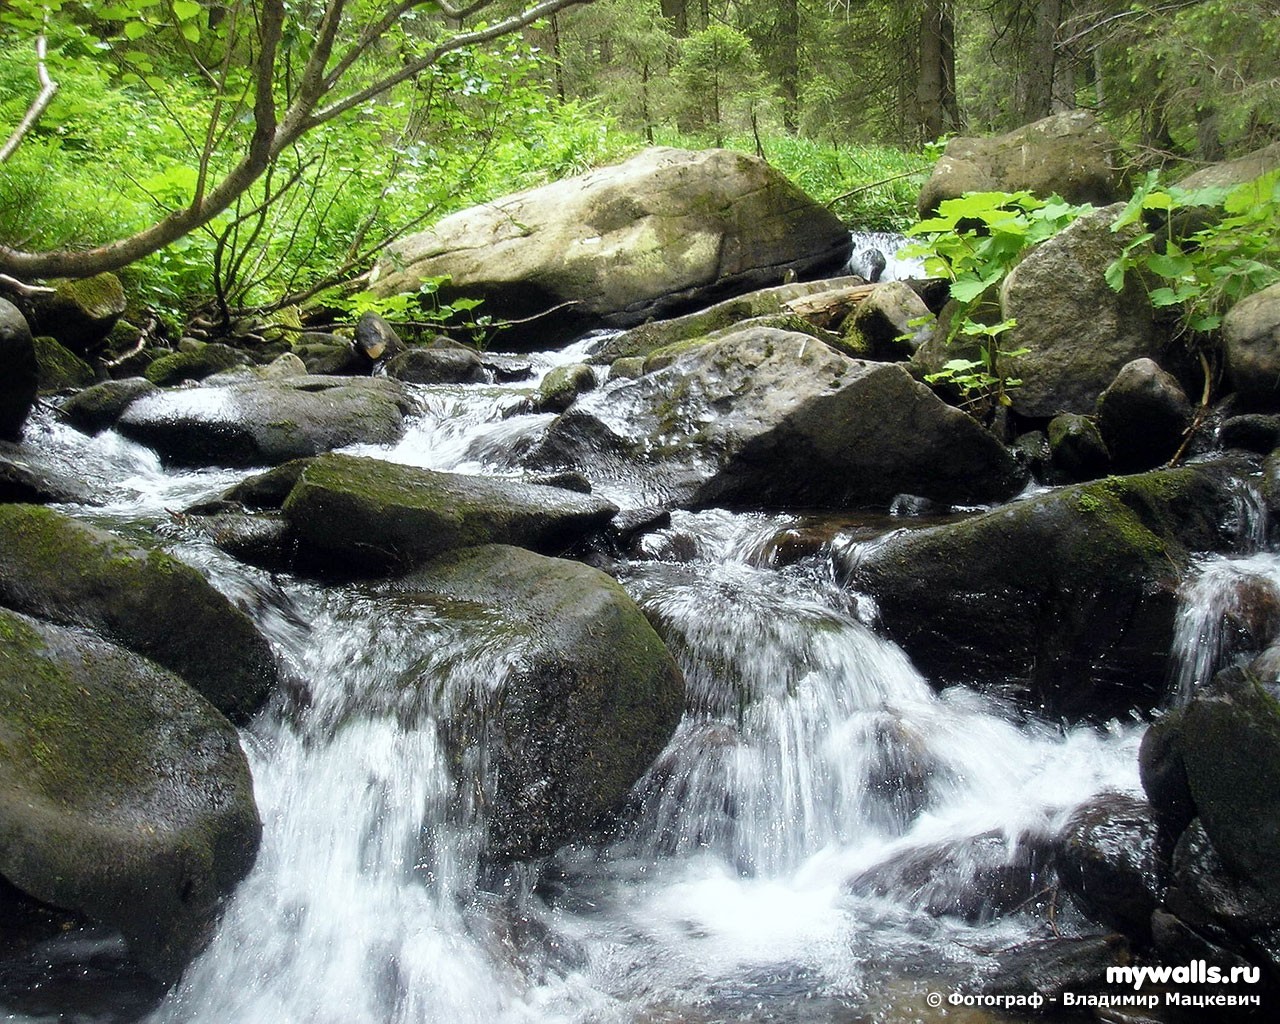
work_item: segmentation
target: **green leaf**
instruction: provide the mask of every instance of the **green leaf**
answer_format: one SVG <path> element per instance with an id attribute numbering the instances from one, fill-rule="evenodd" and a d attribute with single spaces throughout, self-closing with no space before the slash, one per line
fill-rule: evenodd
<path id="1" fill-rule="evenodd" d="M 191 19 L 201 12 L 201 8 L 200 4 L 191 0 L 174 0 L 173 5 L 174 13 L 179 21 L 186 21 Z"/>
<path id="2" fill-rule="evenodd" d="M 183 22 L 179 27 L 179 31 L 188 42 L 195 43 L 199 41 L 200 37 L 200 30 L 198 26 L 190 22 Z"/>
<path id="3" fill-rule="evenodd" d="M 124 26 L 123 33 L 126 39 L 133 41 L 141 38 L 149 32 L 149 26 L 143 22 L 139 21 L 129 21 Z"/>

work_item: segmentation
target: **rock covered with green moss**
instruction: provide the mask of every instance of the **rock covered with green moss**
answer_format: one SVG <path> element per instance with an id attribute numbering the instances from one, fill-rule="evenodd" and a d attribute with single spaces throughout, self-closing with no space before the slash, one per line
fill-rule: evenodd
<path id="1" fill-rule="evenodd" d="M 41 395 L 90 386 L 96 379 L 96 374 L 91 366 L 52 337 L 42 336 L 33 339 L 39 371 L 39 390 Z"/>
<path id="2" fill-rule="evenodd" d="M 208 703 L 176 677 L 147 660 L 92 635 L 0 610 L 0 875 L 32 897 L 120 929 L 135 955 L 162 979 L 172 980 L 210 937 L 220 901 L 252 867 L 261 833 L 248 767 L 233 727 Z"/>
<path id="3" fill-rule="evenodd" d="M 952 504 L 1010 497 L 1021 486 L 1021 473 L 1009 452 L 973 419 L 944 403 L 900 366 L 852 359 L 805 334 L 762 327 L 743 327 L 682 351 L 669 365 L 634 380 L 621 379 L 581 398 L 551 426 L 531 459 L 541 469 L 575 469 L 640 492 L 639 504 L 736 507 L 753 506 L 826 508 L 885 504 L 902 492 Z"/>
<path id="4" fill-rule="evenodd" d="M 195 466 L 215 465 L 230 466 L 274 465 L 356 443 L 389 444 L 399 439 L 404 429 L 404 417 L 414 408 L 412 400 L 398 382 L 382 379 L 303 376 L 280 380 L 235 382 L 147 394 L 131 402 L 116 423 L 122 435 L 155 449 L 163 461 L 172 465 Z"/>
<path id="5" fill-rule="evenodd" d="M 491 545 L 450 553 L 386 587 L 393 608 L 396 601 L 431 601 L 481 633 L 485 640 L 473 647 L 494 660 L 479 667 L 480 689 L 451 695 L 445 736 L 461 777 L 480 774 L 488 856 L 503 860 L 537 857 L 583 835 L 594 822 L 620 805 L 672 736 L 684 708 L 682 673 L 642 612 L 615 580 L 588 566 L 503 545 Z"/>
<path id="6" fill-rule="evenodd" d="M 39 368 L 30 327 L 23 313 L 12 303 L 0 297 L 0 367 L 4 368 L 0 376 L 0 440 L 17 441 L 21 439 L 23 426 L 36 398 L 38 390 Z"/>
<path id="7" fill-rule="evenodd" d="M 113 426 L 129 405 L 138 398 L 157 390 L 156 385 L 141 377 L 131 377 L 118 380 L 105 381 L 88 387 L 67 399 L 62 406 L 62 413 L 70 424 L 85 433 L 96 434 Z"/>
<path id="8" fill-rule="evenodd" d="M 438 472 L 367 458 L 330 454 L 316 459 L 303 469 L 282 507 L 298 544 L 300 559 L 320 567 L 338 567 L 361 574 L 413 567 L 453 549 L 498 543 L 518 545 L 555 554 L 606 524 L 618 509 L 601 499 L 560 488 L 507 479 Z"/>
<path id="9" fill-rule="evenodd" d="M 1177 607 L 1177 588 L 1192 551 L 1231 551 L 1242 531 L 1239 483 L 1230 465 L 1204 465 L 1065 487 L 953 523 L 890 534 L 857 555 L 848 567 L 848 586 L 875 599 L 884 632 L 906 651 L 923 673 L 938 684 L 979 684 L 1022 693 L 1026 702 L 1053 715 L 1103 718 L 1155 705 L 1164 689 Z"/>
<path id="10" fill-rule="evenodd" d="M 115 325 L 126 309 L 127 299 L 123 286 L 114 273 L 106 272 L 84 278 L 60 280 L 54 284 L 54 295 L 36 301 L 36 323 L 39 333 L 52 336 L 77 355 L 86 355 L 103 346 Z"/>
<path id="11" fill-rule="evenodd" d="M 120 538 L 43 507 L 0 504 L 0 605 L 59 623 L 89 628 L 177 673 L 223 713 L 241 720 L 258 707 L 277 680 L 277 668 L 269 646 L 245 613 L 236 608 L 196 570 L 159 551 L 146 551 Z"/>
<path id="12" fill-rule="evenodd" d="M 249 365 L 253 362 L 245 353 L 230 346 L 216 343 L 200 345 L 163 355 L 148 365 L 144 372 L 145 379 L 158 386 L 171 386 L 187 381 L 199 381 L 220 372 Z"/>
<path id="13" fill-rule="evenodd" d="M 848 257 L 851 236 L 836 216 L 806 195 L 762 159 L 721 149 L 690 151 L 660 147 L 646 150 L 625 162 L 490 202 L 447 217 L 429 230 L 395 242 L 370 276 L 370 289 L 381 296 L 416 290 L 424 279 L 446 275 L 451 279 L 441 292 L 447 302 L 455 293 L 484 300 L 484 312 L 499 318 L 529 320 L 504 338 L 504 344 L 535 348 L 566 340 L 594 326 L 626 327 L 679 313 L 757 288 L 782 283 L 789 271 L 804 278 L 840 268 Z"/>

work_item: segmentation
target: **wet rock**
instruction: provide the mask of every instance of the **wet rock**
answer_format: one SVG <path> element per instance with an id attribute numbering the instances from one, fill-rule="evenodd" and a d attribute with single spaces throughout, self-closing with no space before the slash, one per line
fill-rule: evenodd
<path id="1" fill-rule="evenodd" d="M 1280 700 L 1254 677 L 1242 669 L 1230 669 L 1218 674 L 1210 685 L 1199 687 L 1182 713 L 1181 752 L 1194 805 L 1208 837 L 1227 868 L 1253 885 L 1280 907 L 1280 862 L 1274 854 L 1280 843 Z"/>
<path id="2" fill-rule="evenodd" d="M 356 443 L 390 444 L 404 433 L 403 417 L 414 407 L 407 393 L 394 381 L 309 376 L 277 381 L 233 383 L 147 394 L 131 403 L 117 422 L 117 429 L 125 436 L 155 449 L 166 464 L 187 466 L 221 465 L 226 466 L 273 465 Z"/>
<path id="3" fill-rule="evenodd" d="M 994 975 L 982 986 L 985 993 L 1015 996 L 1035 993 L 1053 1002 L 1061 1001 L 1063 993 L 1106 991 L 1115 988 L 1107 982 L 1107 967 L 1124 965 L 1130 962 L 1129 946 L 1121 934 L 1075 938 L 1057 938 L 1029 942 L 997 954 Z"/>
<path id="4" fill-rule="evenodd" d="M 242 720 L 260 705 L 276 679 L 276 666 L 268 644 L 244 613 L 237 609 L 197 571 L 158 551 L 145 551 L 113 535 L 78 522 L 52 510 L 36 506 L 0 505 L 0 558 L 6 569 L 0 576 L 0 604 L 65 625 L 90 628 L 178 674 L 223 713 Z"/>
<path id="5" fill-rule="evenodd" d="M 1029 905 L 1036 895 L 1046 890 L 1052 875 L 1052 844 L 1049 837 L 1025 832 L 1012 840 L 1002 833 L 991 832 L 961 840 L 948 841 L 908 850 L 891 861 L 866 870 L 845 883 L 846 890 L 857 895 L 908 897 L 910 902 L 932 916 L 954 915 L 971 922 L 986 922 Z"/>
<path id="6" fill-rule="evenodd" d="M 225 370 L 251 365 L 252 360 L 241 351 L 222 344 L 206 344 L 199 347 L 173 353 L 158 358 L 146 368 L 144 375 L 147 380 L 159 386 L 171 386 L 187 381 L 199 381 Z"/>
<path id="7" fill-rule="evenodd" d="M 45 463 L 38 450 L 15 450 L 7 442 L 0 442 L 0 502 L 40 504 L 71 502 L 86 504 L 96 503 L 94 497 L 81 480 L 70 477 L 62 469 Z"/>
<path id="8" fill-rule="evenodd" d="M 918 209 L 922 219 L 937 211 L 940 202 L 971 192 L 1027 190 L 1043 198 L 1056 194 L 1073 203 L 1107 204 L 1121 198 L 1117 162 L 1119 151 L 1115 141 L 1088 111 L 1076 110 L 1052 115 L 1002 136 L 987 138 L 959 137 L 951 139 L 919 196 Z"/>
<path id="9" fill-rule="evenodd" d="M 183 682 L 145 659 L 87 634 L 0 610 L 0 765 L 0 874 L 30 896 L 120 929 L 133 951 L 155 975 L 171 982 L 210 936 L 220 902 L 252 866 L 261 832 L 247 764 L 232 726 Z"/>
<path id="10" fill-rule="evenodd" d="M 290 461 L 265 472 L 248 476 L 222 494 L 222 500 L 236 503 L 250 510 L 279 510 L 307 466 L 311 463 L 312 459 L 304 458 Z"/>
<path id="11" fill-rule="evenodd" d="M 309 374 L 325 376 L 369 376 L 370 364 L 356 352 L 351 342 L 339 336 L 312 332 L 302 335 L 292 351 L 304 361 Z"/>
<path id="12" fill-rule="evenodd" d="M 1108 717 L 1138 707 L 1149 708 L 1163 694 L 1177 607 L 1177 588 L 1192 551 L 1232 550 L 1238 524 L 1233 473 L 1228 466 L 1199 466 L 1066 487 L 954 523 L 890 535 L 859 554 L 849 569 L 848 586 L 876 599 L 882 628 L 934 683 L 1011 687 L 1033 706 L 1055 715 Z"/>
<path id="13" fill-rule="evenodd" d="M 39 371 L 38 389 L 41 394 L 50 394 L 85 387 L 94 383 L 96 375 L 92 367 L 53 338 L 44 335 L 33 339 Z"/>
<path id="14" fill-rule="evenodd" d="M 641 356 L 634 357 L 621 357 L 610 364 L 607 380 L 613 381 L 620 378 L 627 379 L 634 379 L 642 376 L 645 371 L 645 358 Z"/>
<path id="15" fill-rule="evenodd" d="M 1094 422 L 1086 416 L 1075 414 L 1066 414 L 1055 417 L 1049 424 L 1048 437 L 1053 468 L 1068 481 L 1082 481 L 1096 479 L 1106 475 L 1110 467 L 1110 455 L 1102 436 Z"/>
<path id="16" fill-rule="evenodd" d="M 541 412 L 564 412 L 580 395 L 597 388 L 597 382 L 594 372 L 590 366 L 578 363 L 557 367 L 547 374 L 539 388 L 538 407 Z"/>
<path id="17" fill-rule="evenodd" d="M 1280 415 L 1254 414 L 1244 414 L 1230 417 L 1224 421 L 1219 431 L 1219 442 L 1223 448 L 1237 448 L 1263 455 L 1268 455 L 1280 445 Z"/>
<path id="18" fill-rule="evenodd" d="M 1151 806 L 1144 801 L 1108 793 L 1077 810 L 1059 834 L 1055 856 L 1059 877 L 1086 917 L 1118 931 L 1144 945 L 1150 941 L 1150 916 L 1164 898 L 1163 861 L 1158 827 Z"/>
<path id="19" fill-rule="evenodd" d="M 282 516 L 273 514 L 253 515 L 241 512 L 217 512 L 191 517 L 190 522 L 208 537 L 219 548 L 242 562 L 272 571 L 282 571 L 290 568 L 294 561 L 294 545 L 291 530 Z"/>
<path id="20" fill-rule="evenodd" d="M 657 350 L 701 340 L 716 332 L 730 330 L 746 321 L 762 317 L 786 315 L 790 312 L 788 302 L 862 283 L 862 277 L 846 277 L 810 282 L 797 282 L 751 292 L 678 317 L 645 323 L 609 338 L 593 351 L 590 361 L 596 364 L 612 364 L 623 358 L 646 357 Z"/>
<path id="21" fill-rule="evenodd" d="M 1280 407 L 1280 282 L 1238 301 L 1225 318 L 1222 327 L 1227 377 L 1241 399 L 1251 408 L 1271 411 Z"/>
<path id="22" fill-rule="evenodd" d="M 401 600 L 445 601 L 450 615 L 473 621 L 496 641 L 488 648 L 500 653 L 492 675 L 486 670 L 480 704 L 457 704 L 447 727 L 448 744 L 465 768 L 480 774 L 483 788 L 488 856 L 503 860 L 541 856 L 578 837 L 603 815 L 619 806 L 673 734 L 683 710 L 683 684 L 678 667 L 638 607 L 613 579 L 589 567 L 507 546 L 488 545 L 451 553 L 388 587 Z"/>
<path id="23" fill-rule="evenodd" d="M 405 345 L 393 327 L 383 318 L 375 312 L 368 311 L 360 316 L 354 329 L 355 351 L 371 364 L 384 359 L 391 359 L 405 350 Z"/>
<path id="24" fill-rule="evenodd" d="M 783 313 L 754 317 L 702 336 L 671 344 L 654 350 L 644 360 L 642 373 L 650 373 L 667 368 L 677 362 L 682 356 L 727 338 L 736 336 L 751 330 L 767 329 L 805 335 L 847 356 L 858 358 L 864 354 L 855 350 L 840 336 L 815 326 L 804 318 L 793 313 Z"/>
<path id="25" fill-rule="evenodd" d="M 485 352 L 480 355 L 482 364 L 487 372 L 491 374 L 495 383 L 517 383 L 531 379 L 534 374 L 532 362 L 502 353 Z"/>
<path id="26" fill-rule="evenodd" d="M 120 380 L 106 381 L 89 387 L 68 399 L 62 406 L 62 412 L 70 424 L 85 433 L 96 434 L 113 426 L 130 404 L 139 398 L 158 390 L 157 386 L 144 378 L 134 377 Z"/>
<path id="27" fill-rule="evenodd" d="M 534 348 L 563 341 L 596 326 L 628 327 L 782 281 L 789 271 L 808 277 L 841 267 L 850 252 L 849 233 L 835 216 L 809 198 L 762 160 L 725 150 L 687 151 L 656 147 L 618 165 L 510 196 L 445 218 L 432 229 L 397 242 L 371 274 L 370 288 L 380 296 L 415 289 L 424 278 L 448 274 L 452 280 L 441 291 L 446 302 L 456 294 L 482 299 L 489 314 L 506 319 L 540 318 L 521 327 L 519 342 Z M 548 317 L 549 309 L 569 304 Z"/>
<path id="28" fill-rule="evenodd" d="M 903 281 L 886 282 L 871 292 L 858 306 L 844 324 L 843 329 L 846 340 L 856 347 L 865 349 L 868 358 L 887 361 L 907 360 L 928 338 L 927 330 L 915 323 L 929 316 L 929 310 L 917 293 Z"/>
<path id="29" fill-rule="evenodd" d="M 484 383 L 489 379 L 486 369 L 478 354 L 461 346 L 412 348 L 391 358 L 386 367 L 387 376 L 415 384 L 445 384 Z"/>
<path id="30" fill-rule="evenodd" d="M 19 309 L 6 299 L 0 298 L 0 365 L 3 369 L 0 379 L 0 440 L 16 441 L 21 439 L 23 425 L 36 399 L 38 390 L 39 368 L 32 336 L 27 320 Z"/>
<path id="31" fill-rule="evenodd" d="M 1182 445 L 1185 433 L 1193 418 L 1192 405 L 1177 380 L 1150 359 L 1142 358 L 1126 364 L 1098 400 L 1098 427 L 1118 472 L 1135 472 L 1153 468 L 1169 461 Z"/>
<path id="32" fill-rule="evenodd" d="M 282 508 L 300 544 L 300 555 L 320 567 L 336 567 L 363 574 L 413 567 L 455 548 L 497 543 L 514 544 L 555 553 L 606 524 L 618 509 L 604 500 L 561 489 L 506 479 L 437 472 L 352 456 L 328 455 L 315 460 L 305 468 Z"/>
<path id="33" fill-rule="evenodd" d="M 916 494 L 950 504 L 1006 497 L 1017 491 L 1022 479 L 1011 454 L 973 420 L 943 403 L 899 366 L 849 359 L 808 336 L 766 328 L 747 328 L 683 352 L 670 366 L 583 396 L 552 425 L 529 459 L 535 466 L 579 469 L 638 487 L 644 504 L 687 506 L 840 507 L 888 502 L 898 493 Z"/>
<path id="34" fill-rule="evenodd" d="M 1043 431 L 1034 430 L 1023 433 L 1017 436 L 1010 447 L 1014 456 L 1032 475 L 1036 480 L 1044 480 L 1049 469 L 1051 454 L 1050 437 Z"/>
<path id="35" fill-rule="evenodd" d="M 1163 834 L 1165 845 L 1169 850 L 1196 814 L 1182 756 L 1182 723 L 1180 714 L 1175 712 L 1155 721 L 1143 736 L 1139 753 L 1139 768 L 1141 781 Z"/>

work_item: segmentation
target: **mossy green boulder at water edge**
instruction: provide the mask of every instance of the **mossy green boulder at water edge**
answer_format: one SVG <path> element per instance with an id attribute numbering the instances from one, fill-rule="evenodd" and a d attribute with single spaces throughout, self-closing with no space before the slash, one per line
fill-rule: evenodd
<path id="1" fill-rule="evenodd" d="M 417 566 L 452 549 L 496 543 L 515 544 L 555 554 L 607 523 L 618 509 L 607 501 L 560 488 L 507 479 L 437 472 L 366 458 L 331 454 L 316 459 L 303 470 L 282 508 L 298 543 L 300 560 L 319 568 L 334 567 L 360 574 L 374 574 Z"/>
<path id="2" fill-rule="evenodd" d="M 208 703 L 176 677 L 144 659 L 89 634 L 0 610 L 0 875 L 32 897 L 120 929 L 135 955 L 158 977 L 172 981 L 210 936 L 220 901 L 252 867 L 261 833 L 248 768 L 233 727 Z"/>
<path id="3" fill-rule="evenodd" d="M 42 395 L 61 391 L 87 387 L 95 382 L 96 374 L 90 365 L 51 337 L 41 336 L 33 339 L 39 370 L 39 390 Z"/>
<path id="4" fill-rule="evenodd" d="M 679 669 L 639 608 L 616 581 L 592 567 L 507 546 L 491 545 L 450 553 L 406 577 L 383 586 L 389 609 L 404 601 L 442 602 L 482 638 L 467 648 L 482 660 L 474 669 L 479 685 L 449 700 L 445 735 L 463 788 L 481 786 L 487 855 L 500 861 L 541 856 L 584 834 L 601 815 L 618 808 L 673 734 L 684 707 L 683 681 Z"/>
<path id="5" fill-rule="evenodd" d="M 847 557 L 848 586 L 875 599 L 883 629 L 936 685 L 963 684 L 994 687 L 1054 716 L 1101 718 L 1156 705 L 1165 687 L 1177 605 L 1177 589 L 1193 551 L 1231 551 L 1244 531 L 1242 485 L 1230 463 L 1119 477 L 1061 488 L 950 524 L 890 534 Z"/>
<path id="6" fill-rule="evenodd" d="M 43 507 L 0 504 L 0 605 L 67 625 L 86 627 L 152 660 L 180 676 L 223 713 L 241 720 L 258 707 L 277 680 L 277 670 L 269 645 L 244 613 L 235 607 L 196 570 L 159 551 L 146 551 L 115 536 Z"/>
<path id="7" fill-rule="evenodd" d="M 8 300 L 0 298 L 0 367 L 4 367 L 0 379 L 0 441 L 16 441 L 21 438 L 23 425 L 36 399 L 38 388 L 39 368 L 30 327 L 22 312 Z"/>

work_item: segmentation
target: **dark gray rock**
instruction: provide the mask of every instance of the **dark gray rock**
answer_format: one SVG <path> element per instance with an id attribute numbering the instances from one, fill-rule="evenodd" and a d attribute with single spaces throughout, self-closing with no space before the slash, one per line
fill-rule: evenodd
<path id="1" fill-rule="evenodd" d="M 882 628 L 933 682 L 1012 687 L 1032 705 L 1053 715 L 1106 717 L 1138 707 L 1149 708 L 1163 695 L 1176 614 L 1178 584 L 1193 551 L 1232 550 L 1239 528 L 1235 478 L 1230 466 L 1199 466 L 1070 486 L 953 523 L 891 535 L 859 556 L 849 567 L 848 586 L 876 599 Z"/>
<path id="2" fill-rule="evenodd" d="M 282 508 L 299 542 L 300 556 L 320 568 L 339 568 L 365 575 L 412 567 L 456 548 L 492 544 L 514 544 L 555 553 L 607 524 L 618 509 L 606 501 L 566 490 L 506 479 L 443 473 L 352 456 L 326 455 L 311 462 L 303 471 Z"/>
<path id="3" fill-rule="evenodd" d="M 929 338 L 928 329 L 913 323 L 929 316 L 929 310 L 917 293 L 903 281 L 885 282 L 870 293 L 857 307 L 842 327 L 846 340 L 855 348 L 866 351 L 868 358 L 889 361 L 907 360 Z"/>
<path id="4" fill-rule="evenodd" d="M 415 384 L 449 384 L 482 383 L 488 381 L 488 374 L 482 361 L 476 352 L 460 347 L 433 347 L 411 348 L 390 358 L 386 366 L 387 376 Z"/>
<path id="5" fill-rule="evenodd" d="M 1225 318 L 1222 326 L 1228 380 L 1242 400 L 1251 408 L 1270 411 L 1280 408 L 1280 282 L 1237 302 Z"/>
<path id="6" fill-rule="evenodd" d="M 1113 991 L 1115 987 L 1107 981 L 1107 968 L 1127 964 L 1131 961 L 1128 943 L 1119 935 L 1044 939 L 1023 944 L 998 954 L 993 974 L 983 987 L 985 993 L 1013 996 L 1037 994 L 1050 1001 L 1061 1001 L 1064 993 Z"/>
<path id="7" fill-rule="evenodd" d="M 62 413 L 73 426 L 86 433 L 95 434 L 112 427 L 130 404 L 139 398 L 158 390 L 156 385 L 141 376 L 119 380 L 105 381 L 88 388 L 69 398 L 62 406 Z"/>
<path id="8" fill-rule="evenodd" d="M 86 387 L 94 383 L 96 375 L 92 367 L 53 338 L 45 336 L 40 336 L 33 339 L 39 371 L 38 389 L 41 394 L 51 394 Z"/>
<path id="9" fill-rule="evenodd" d="M 24 450 L 5 442 L 0 442 L 0 502 L 40 504 L 71 502 L 86 504 L 97 503 L 89 488 L 79 479 L 69 476 L 63 468 L 49 463 L 36 448 Z"/>
<path id="10" fill-rule="evenodd" d="M 247 765 L 234 729 L 215 709 L 174 676 L 141 657 L 88 634 L 0 610 L 0 802 L 0 874 L 24 892 L 51 905 L 79 912 L 121 931 L 135 953 L 155 975 L 171 982 L 210 936 L 221 901 L 252 866 L 261 834 Z"/>
<path id="11" fill-rule="evenodd" d="M 1224 421 L 1219 431 L 1218 440 L 1223 448 L 1236 448 L 1253 452 L 1260 455 L 1268 455 L 1280 446 L 1280 414 L 1243 414 L 1230 417 Z"/>
<path id="12" fill-rule="evenodd" d="M 19 309 L 6 299 L 0 298 L 0 367 L 4 367 L 0 379 L 0 440 L 16 441 L 21 439 L 23 425 L 36 399 L 38 391 L 39 369 L 32 336 L 27 320 Z"/>
<path id="13" fill-rule="evenodd" d="M 809 336 L 767 328 L 745 328 L 683 352 L 667 367 L 583 396 L 551 426 L 530 460 L 537 467 L 578 469 L 596 477 L 612 477 L 641 492 L 641 502 L 652 505 L 814 507 L 886 504 L 898 493 L 918 494 L 947 504 L 1007 498 L 1017 491 L 1023 478 L 1011 454 L 972 419 L 945 404 L 899 366 L 850 359 Z"/>
<path id="14" fill-rule="evenodd" d="M 159 551 L 144 551 L 113 535 L 78 522 L 52 510 L 32 505 L 0 505 L 0 560 L 6 568 L 0 576 L 0 604 L 62 624 L 90 628 L 178 674 L 223 713 L 242 720 L 260 705 L 278 676 L 269 645 L 244 613 L 236 608 L 197 571 Z"/>
<path id="15" fill-rule="evenodd" d="M 165 463 L 191 466 L 214 465 L 235 466 L 274 465 L 356 443 L 392 443 L 404 433 L 403 418 L 414 406 L 400 384 L 382 379 L 357 379 L 308 376 L 276 381 L 235 383 L 167 391 L 143 396 L 130 404 L 116 424 L 121 434 L 155 449 Z"/>
<path id="16" fill-rule="evenodd" d="M 1154 468 L 1169 461 L 1181 446 L 1194 414 L 1191 404 L 1176 378 L 1163 370 L 1151 359 L 1143 358 L 1126 364 L 1098 400 L 1098 427 L 1117 472 L 1135 472 Z"/>
<path id="17" fill-rule="evenodd" d="M 253 362 L 246 354 L 237 349 L 221 344 L 207 344 L 162 356 L 147 366 L 144 375 L 147 380 L 158 386 L 171 386 L 187 381 L 199 381 L 220 372 L 239 367 L 248 366 Z"/>
<path id="18" fill-rule="evenodd" d="M 303 360 L 309 374 L 325 376 L 369 376 L 371 364 L 357 352 L 351 342 L 339 336 L 312 332 L 301 335 L 292 351 Z"/>
<path id="19" fill-rule="evenodd" d="M 1110 454 L 1099 430 L 1091 419 L 1079 414 L 1063 414 L 1052 419 L 1047 430 L 1053 468 L 1064 480 L 1073 482 L 1096 479 L 1107 474 L 1110 467 Z"/>
<path id="20" fill-rule="evenodd" d="M 127 305 L 126 295 L 118 278 L 113 273 L 103 273 L 86 278 L 56 281 L 54 296 L 35 300 L 35 315 L 37 334 L 52 336 L 77 355 L 83 356 L 103 346 Z"/>
<path id="21" fill-rule="evenodd" d="M 499 544 L 456 551 L 387 586 L 392 602 L 425 600 L 444 605 L 449 616 L 475 622 L 496 641 L 487 647 L 497 658 L 483 688 L 454 706 L 447 724 L 447 742 L 463 765 L 480 773 L 486 829 L 486 854 L 501 861 L 541 856 L 583 835 L 602 815 L 617 809 L 671 737 L 684 709 L 683 680 L 676 664 L 635 603 L 613 579 L 587 566 Z"/>
<path id="22" fill-rule="evenodd" d="M 368 311 L 360 316 L 354 329 L 355 351 L 371 364 L 394 357 L 405 350 L 405 345 L 395 330 L 383 317 L 372 311 Z"/>
<path id="23" fill-rule="evenodd" d="M 568 409 L 580 395 L 597 388 L 597 379 L 591 367 L 580 363 L 557 367 L 547 374 L 540 387 L 537 402 L 539 411 L 560 413 Z"/>

